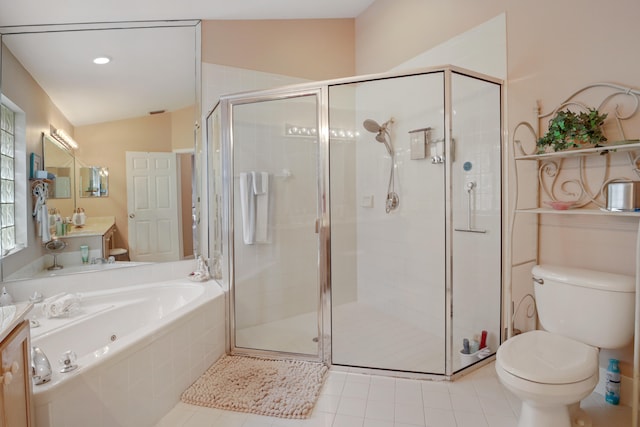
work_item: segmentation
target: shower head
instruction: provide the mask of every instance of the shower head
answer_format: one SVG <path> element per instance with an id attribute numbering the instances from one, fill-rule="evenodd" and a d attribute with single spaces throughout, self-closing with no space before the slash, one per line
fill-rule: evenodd
<path id="1" fill-rule="evenodd" d="M 363 123 L 364 128 L 368 131 L 374 133 L 379 133 L 382 131 L 383 127 L 378 124 L 375 120 L 370 119 L 366 119 Z"/>
<path id="2" fill-rule="evenodd" d="M 375 139 L 379 142 L 384 144 L 389 154 L 389 155 L 393 156 L 393 150 L 388 140 L 387 139 L 387 135 L 389 135 L 387 128 L 393 121 L 393 117 L 386 122 L 381 125 L 374 120 L 370 119 L 366 119 L 363 123 L 364 128 L 368 131 L 372 133 L 376 133 Z"/>

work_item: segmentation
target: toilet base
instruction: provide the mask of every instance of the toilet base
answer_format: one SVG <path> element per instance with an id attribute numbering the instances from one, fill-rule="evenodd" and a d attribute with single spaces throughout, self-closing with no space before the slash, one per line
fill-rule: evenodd
<path id="1" fill-rule="evenodd" d="M 541 407 L 535 406 L 528 402 L 523 400 L 517 427 L 538 427 L 542 426 L 565 427 L 572 427 L 570 412 L 568 406 L 557 406 L 551 407 L 547 406 Z"/>
<path id="2" fill-rule="evenodd" d="M 538 407 L 528 402 L 522 401 L 521 412 L 517 427 L 538 427 L 542 426 L 565 427 L 592 427 L 592 421 L 589 415 L 579 407 L 579 402 L 568 406 L 548 407 L 550 406 Z"/>
<path id="3" fill-rule="evenodd" d="M 593 425 L 591 418 L 585 411 L 580 408 L 579 403 L 570 406 L 569 410 L 573 427 L 592 427 Z"/>

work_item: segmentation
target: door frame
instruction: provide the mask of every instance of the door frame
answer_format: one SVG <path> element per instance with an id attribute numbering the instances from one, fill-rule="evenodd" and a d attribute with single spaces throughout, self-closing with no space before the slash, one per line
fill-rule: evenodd
<path id="1" fill-rule="evenodd" d="M 221 146 L 223 191 L 223 223 L 227 225 L 223 231 L 223 239 L 229 249 L 227 258 L 228 280 L 227 287 L 229 291 L 228 308 L 229 317 L 227 346 L 230 353 L 269 357 L 317 361 L 329 365 L 331 336 L 330 321 L 330 204 L 328 191 L 329 187 L 329 135 L 320 130 L 328 128 L 328 87 L 324 86 L 310 87 L 306 84 L 305 87 L 297 89 L 293 86 L 288 92 L 280 89 L 245 93 L 221 97 L 219 102 L 221 111 L 221 123 L 226 124 L 222 126 L 222 142 Z M 305 96 L 315 96 L 317 121 L 319 129 L 317 159 L 318 169 L 317 184 L 317 203 L 318 227 L 317 248 L 318 296 L 317 319 L 318 339 L 317 354 L 313 355 L 278 351 L 242 348 L 236 347 L 235 328 L 235 255 L 234 192 L 234 164 L 233 107 L 238 105 L 302 97 Z"/>

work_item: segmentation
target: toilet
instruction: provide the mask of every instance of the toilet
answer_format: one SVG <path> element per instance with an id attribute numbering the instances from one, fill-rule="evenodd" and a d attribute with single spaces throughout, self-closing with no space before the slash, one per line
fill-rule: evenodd
<path id="1" fill-rule="evenodd" d="M 539 321 L 544 330 L 536 330 L 516 336 L 504 342 L 497 351 L 495 366 L 499 379 L 505 387 L 522 400 L 522 407 L 517 427 L 566 427 L 591 425 L 589 418 L 579 407 L 580 401 L 592 393 L 598 382 L 599 374 L 599 348 L 622 348 L 633 340 L 634 326 L 635 277 L 552 265 L 537 265 L 532 270 L 535 297 Z"/>

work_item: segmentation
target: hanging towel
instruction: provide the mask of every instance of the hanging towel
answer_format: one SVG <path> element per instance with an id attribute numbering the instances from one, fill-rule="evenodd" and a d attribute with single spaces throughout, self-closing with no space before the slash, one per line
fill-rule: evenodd
<path id="1" fill-rule="evenodd" d="M 255 230 L 256 220 L 255 216 L 256 212 L 255 205 L 255 200 L 253 188 L 253 181 L 251 173 L 240 173 L 239 182 L 242 220 L 243 238 L 244 243 L 248 245 L 255 243 Z"/>
<path id="2" fill-rule="evenodd" d="M 42 204 L 39 211 L 39 233 L 38 233 L 41 237 L 42 243 L 45 244 L 51 240 L 50 227 L 50 223 L 48 209 L 46 204 Z"/>
<path id="3" fill-rule="evenodd" d="M 253 172 L 240 173 L 239 179 L 240 183 L 240 196 L 243 231 L 243 242 L 248 245 L 267 242 L 268 219 L 269 199 L 269 174 L 266 172 Z"/>
<path id="4" fill-rule="evenodd" d="M 266 172 L 251 172 L 253 183 L 253 187 L 255 199 L 255 206 L 256 210 L 255 219 L 255 243 L 263 243 L 267 242 L 269 198 L 269 174 Z"/>

